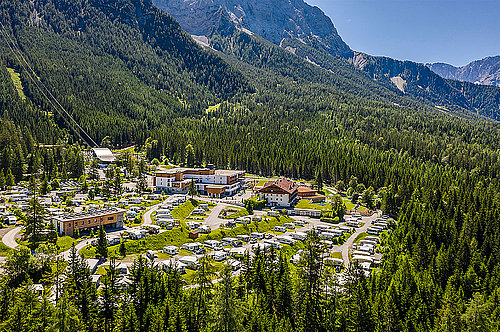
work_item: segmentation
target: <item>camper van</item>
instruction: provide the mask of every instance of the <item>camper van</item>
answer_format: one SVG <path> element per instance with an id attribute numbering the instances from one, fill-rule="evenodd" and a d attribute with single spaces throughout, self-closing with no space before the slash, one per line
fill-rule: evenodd
<path id="1" fill-rule="evenodd" d="M 306 240 L 307 236 L 307 234 L 303 232 L 295 232 L 290 234 L 291 237 L 296 240 L 302 241 Z"/>
<path id="2" fill-rule="evenodd" d="M 179 248 L 175 246 L 171 245 L 167 246 L 166 245 L 163 249 L 164 254 L 165 253 L 173 256 L 178 254 L 179 252 Z"/>
<path id="3" fill-rule="evenodd" d="M 294 245 L 296 241 L 290 236 L 282 235 L 277 237 L 277 241 L 280 243 L 290 245 Z"/>
<path id="4" fill-rule="evenodd" d="M 282 245 L 276 241 L 275 240 L 271 240 L 267 239 L 263 241 L 264 243 L 269 245 L 273 247 L 273 248 L 280 249 L 282 248 Z"/>
<path id="5" fill-rule="evenodd" d="M 215 261 L 219 262 L 227 259 L 228 255 L 225 251 L 216 251 L 211 253 L 212 256 Z"/>
<path id="6" fill-rule="evenodd" d="M 287 230 L 285 227 L 281 226 L 276 226 L 272 229 L 277 232 L 281 232 L 285 233 Z"/>
<path id="7" fill-rule="evenodd" d="M 379 235 L 381 232 L 381 230 L 377 228 L 371 227 L 370 226 L 367 230 L 367 233 L 373 235 Z"/>
<path id="8" fill-rule="evenodd" d="M 356 228 L 360 227 L 360 222 L 358 221 L 353 220 L 350 220 L 346 221 L 345 225 L 350 227 L 354 227 Z"/>
<path id="9" fill-rule="evenodd" d="M 261 240 L 259 239 L 264 239 L 264 235 L 265 237 L 264 233 L 254 232 L 253 231 L 250 235 L 250 237 L 255 238 Z"/>
<path id="10" fill-rule="evenodd" d="M 216 240 L 206 240 L 204 243 L 205 246 L 213 250 L 222 251 L 223 249 L 223 247 L 220 241 Z"/>

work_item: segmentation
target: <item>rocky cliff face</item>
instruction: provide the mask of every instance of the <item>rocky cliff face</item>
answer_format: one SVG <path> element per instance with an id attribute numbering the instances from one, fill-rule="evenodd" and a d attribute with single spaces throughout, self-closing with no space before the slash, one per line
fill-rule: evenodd
<path id="1" fill-rule="evenodd" d="M 434 72 L 444 78 L 470 82 L 479 84 L 499 86 L 500 88 L 500 56 L 496 56 L 492 57 L 488 57 L 481 60 L 474 61 L 467 65 L 462 67 L 455 67 L 449 64 L 441 63 L 427 64 L 428 67 Z"/>
<path id="2" fill-rule="evenodd" d="M 332 22 L 319 8 L 308 5 L 302 0 L 166 0 L 152 0 L 155 5 L 171 14 L 181 25 L 186 31 L 193 35 L 199 35 L 210 36 L 214 29 L 218 29 L 222 26 L 226 29 L 228 23 L 241 30 L 259 35 L 275 44 L 280 45 L 283 40 L 291 38 L 296 39 L 310 45 L 319 45 L 332 55 L 347 57 L 351 56 L 352 52 L 348 45 L 342 40 Z"/>

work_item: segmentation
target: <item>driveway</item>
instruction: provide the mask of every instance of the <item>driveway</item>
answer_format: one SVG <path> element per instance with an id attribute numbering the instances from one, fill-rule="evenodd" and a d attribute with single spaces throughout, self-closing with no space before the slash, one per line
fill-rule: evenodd
<path id="1" fill-rule="evenodd" d="M 91 242 L 96 238 L 91 238 L 93 239 L 87 239 L 82 241 L 75 245 L 75 248 L 78 254 L 84 247 L 92 243 Z M 59 256 L 65 260 L 69 261 L 70 259 L 71 249 L 68 250 L 63 252 L 59 255 Z"/>
<path id="2" fill-rule="evenodd" d="M 218 229 L 223 221 L 224 220 L 219 218 L 220 213 L 228 206 L 225 204 L 218 203 L 211 211 L 208 217 L 205 219 L 204 224 L 208 225 L 212 230 Z"/>
<path id="3" fill-rule="evenodd" d="M 2 241 L 5 245 L 13 249 L 17 247 L 18 245 L 16 241 L 16 238 L 23 228 L 20 226 L 18 226 L 13 228 L 9 231 L 3 236 Z"/>
<path id="4" fill-rule="evenodd" d="M 381 214 L 381 212 L 377 210 L 372 216 L 368 217 L 363 217 L 362 222 L 363 220 L 364 224 L 362 227 L 356 228 L 356 230 L 344 243 L 341 250 L 345 268 L 349 267 L 350 262 L 349 259 L 349 254 L 355 239 L 360 234 L 366 231 L 372 224 Z"/>
<path id="5" fill-rule="evenodd" d="M 143 214 L 143 225 L 151 225 L 152 223 L 152 219 L 151 217 L 153 212 L 159 209 L 159 207 L 164 203 L 162 202 L 153 206 L 149 209 Z"/>

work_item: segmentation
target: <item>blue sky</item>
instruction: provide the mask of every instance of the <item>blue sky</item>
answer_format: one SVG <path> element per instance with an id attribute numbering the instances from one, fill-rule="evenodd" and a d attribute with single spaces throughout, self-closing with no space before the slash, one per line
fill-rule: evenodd
<path id="1" fill-rule="evenodd" d="M 461 66 L 478 59 L 493 55 L 500 55 L 500 0 L 342 0 L 305 0 L 309 4 L 318 6 L 331 18 L 340 35 L 352 49 L 374 55 L 381 55 L 403 60 L 410 60 L 423 63 L 432 62 L 443 62 Z"/>

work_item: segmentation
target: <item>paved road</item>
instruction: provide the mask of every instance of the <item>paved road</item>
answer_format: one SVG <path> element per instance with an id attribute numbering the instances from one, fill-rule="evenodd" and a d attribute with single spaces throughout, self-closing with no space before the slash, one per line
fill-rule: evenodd
<path id="1" fill-rule="evenodd" d="M 219 218 L 220 213 L 226 208 L 229 207 L 225 204 L 217 204 L 212 210 L 207 218 L 205 219 L 204 224 L 208 225 L 212 230 L 218 229 L 223 221 L 224 220 Z"/>
<path id="2" fill-rule="evenodd" d="M 153 206 L 143 214 L 143 225 L 150 225 L 152 224 L 152 220 L 151 216 L 154 211 L 158 210 L 163 203 L 164 202 L 162 202 Z"/>
<path id="3" fill-rule="evenodd" d="M 92 240 L 96 239 L 94 238 L 90 239 L 87 239 L 82 241 L 75 245 L 75 248 L 78 254 L 84 247 L 85 247 L 90 244 L 91 244 Z M 65 251 L 60 254 L 60 257 L 64 259 L 69 261 L 71 250 L 70 248 L 69 250 Z"/>
<path id="4" fill-rule="evenodd" d="M 18 226 L 19 227 L 15 227 L 3 236 L 2 241 L 5 245 L 13 249 L 17 247 L 18 245 L 16 241 L 16 237 L 22 229 L 22 227 Z"/>
<path id="5" fill-rule="evenodd" d="M 381 214 L 381 212 L 377 210 L 372 216 L 368 217 L 363 217 L 363 220 L 364 224 L 362 227 L 356 228 L 356 230 L 346 241 L 341 247 L 342 256 L 344 263 L 345 268 L 349 267 L 350 262 L 349 259 L 349 253 L 356 238 L 360 233 L 364 232 L 372 225 L 373 221 L 377 219 Z"/>

